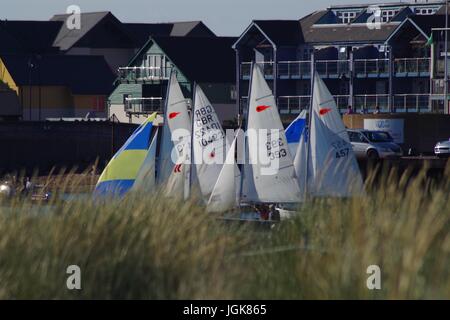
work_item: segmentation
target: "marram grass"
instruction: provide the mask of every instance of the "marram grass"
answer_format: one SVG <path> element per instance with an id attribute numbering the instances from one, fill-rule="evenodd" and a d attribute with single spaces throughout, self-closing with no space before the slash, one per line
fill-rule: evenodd
<path id="1" fill-rule="evenodd" d="M 196 204 L 166 199 L 163 194 L 131 194 L 121 201 L 96 202 L 84 199 L 61 202 L 56 195 L 49 204 L 34 204 L 19 198 L 4 200 L 0 205 L 0 299 L 301 299 L 450 299 L 450 169 L 438 183 L 427 179 L 423 171 L 411 179 L 408 171 L 398 178 L 394 172 L 384 173 L 376 184 L 370 176 L 366 183 L 367 197 L 351 199 L 314 199 L 303 205 L 296 218 L 281 223 L 270 229 L 258 229 L 249 224 L 235 225 L 218 220 Z M 78 265 L 81 269 L 81 290 L 68 290 L 66 285 L 68 265 Z M 59 175 L 48 185 L 57 186 L 59 191 L 71 190 L 80 182 L 74 174 Z M 371 265 L 378 265 L 381 270 L 381 290 L 369 290 L 366 285 L 367 269 Z"/>

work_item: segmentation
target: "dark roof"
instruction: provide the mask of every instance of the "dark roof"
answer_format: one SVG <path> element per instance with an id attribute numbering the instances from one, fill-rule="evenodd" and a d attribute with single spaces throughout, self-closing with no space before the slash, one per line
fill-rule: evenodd
<path id="1" fill-rule="evenodd" d="M 61 27 L 62 23 L 57 21 L 14 21 L 2 20 L 0 23 L 0 52 L 5 53 L 38 53 L 53 52 L 57 51 L 57 48 L 53 47 L 53 43 Z"/>
<path id="2" fill-rule="evenodd" d="M 445 28 L 445 15 L 439 15 L 417 15 L 409 18 L 420 28 L 420 29 L 428 35 L 431 35 L 431 32 L 432 28 Z"/>
<path id="3" fill-rule="evenodd" d="M 89 13 L 82 13 L 80 17 L 81 29 L 69 29 L 65 23 L 70 15 L 65 14 L 52 16 L 51 20 L 64 22 L 56 39 L 54 45 L 58 47 L 62 50 L 68 50 L 75 46 L 79 47 L 100 48 L 135 48 L 136 46 L 133 38 L 123 26 L 123 25 L 111 12 L 91 12 Z"/>
<path id="4" fill-rule="evenodd" d="M 159 23 L 123 23 L 123 25 L 134 38 L 138 48 L 142 47 L 148 40 L 150 36 L 162 37 L 177 36 L 202 37 L 213 37 L 217 36 L 201 21 L 191 21 L 189 22 Z"/>
<path id="5" fill-rule="evenodd" d="M 61 55 L 45 55 L 39 56 L 21 55 L 18 54 L 14 55 L 2 55 L 0 56 L 17 85 L 48 85 L 69 86 L 74 94 L 98 94 L 107 95 L 112 91 L 112 87 L 115 76 L 102 56 Z"/>
<path id="6" fill-rule="evenodd" d="M 347 24 L 325 25 L 316 25 L 315 23 L 323 16 L 327 14 L 327 10 L 315 12 L 301 19 L 300 24 L 304 39 L 305 42 L 312 43 L 328 43 L 351 42 L 359 43 L 360 42 L 370 43 L 383 42 L 387 40 L 400 24 L 398 23 L 389 23 L 385 24 L 380 28 L 371 30 L 364 24 Z"/>
<path id="7" fill-rule="evenodd" d="M 295 46 L 299 44 L 297 43 L 303 42 L 303 37 L 300 31 L 300 28 L 298 20 L 255 20 L 254 23 L 265 33 L 267 37 L 271 40 L 278 46 Z"/>
<path id="8" fill-rule="evenodd" d="M 85 35 L 93 28 L 104 18 L 107 16 L 109 12 L 94 12 L 90 13 L 82 13 L 80 16 L 80 21 L 81 29 L 69 29 L 65 23 L 70 15 L 68 14 L 55 15 L 49 20 L 54 21 L 59 21 L 64 23 L 64 26 L 60 30 L 59 34 L 55 40 L 54 45 L 61 48 L 61 50 L 68 50 L 73 46 Z"/>
<path id="9" fill-rule="evenodd" d="M 150 42 L 154 41 L 164 52 L 168 57 L 190 81 L 203 82 L 235 82 L 235 53 L 231 45 L 238 39 L 234 37 L 213 37 L 209 38 L 189 37 L 152 37 Z"/>

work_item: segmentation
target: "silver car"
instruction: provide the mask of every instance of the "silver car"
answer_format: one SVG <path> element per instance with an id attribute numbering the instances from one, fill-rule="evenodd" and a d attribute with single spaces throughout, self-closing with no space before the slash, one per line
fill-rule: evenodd
<path id="1" fill-rule="evenodd" d="M 381 159 L 393 159 L 400 158 L 403 154 L 401 147 L 397 144 L 393 142 L 393 139 L 388 132 L 382 131 L 375 131 L 360 129 L 349 129 L 348 132 L 351 143 L 355 154 L 357 158 L 362 159 L 376 160 Z"/>
<path id="2" fill-rule="evenodd" d="M 444 158 L 445 157 L 450 157 L 450 140 L 446 141 L 438 142 L 435 147 L 434 150 L 436 156 Z"/>

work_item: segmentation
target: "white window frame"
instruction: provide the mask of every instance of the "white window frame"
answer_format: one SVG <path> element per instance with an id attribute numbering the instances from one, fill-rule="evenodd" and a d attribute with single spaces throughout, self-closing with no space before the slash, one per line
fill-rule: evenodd
<path id="1" fill-rule="evenodd" d="M 149 68 L 147 75 L 151 78 L 165 79 L 168 78 L 168 69 L 169 61 L 165 55 L 161 54 L 148 54 L 145 63 L 147 68 Z"/>
<path id="2" fill-rule="evenodd" d="M 419 15 L 432 15 L 436 13 L 437 9 L 435 8 L 416 8 L 415 11 L 416 14 Z"/>
<path id="3" fill-rule="evenodd" d="M 352 22 L 356 17 L 358 13 L 357 11 L 338 11 L 338 18 L 341 22 L 343 24 L 348 24 Z"/>
<path id="4" fill-rule="evenodd" d="M 394 17 L 398 14 L 399 10 L 397 9 L 385 9 L 387 10 L 382 10 L 381 15 L 381 21 L 384 22 L 388 22 Z"/>

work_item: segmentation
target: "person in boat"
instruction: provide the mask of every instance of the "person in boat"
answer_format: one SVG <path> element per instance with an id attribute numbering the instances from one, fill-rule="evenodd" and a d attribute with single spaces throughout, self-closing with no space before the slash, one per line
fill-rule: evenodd
<path id="1" fill-rule="evenodd" d="M 255 209 L 259 215 L 259 216 L 261 220 L 269 220 L 270 218 L 270 210 L 269 206 L 268 206 L 264 204 L 259 204 L 261 205 L 254 205 Z"/>

